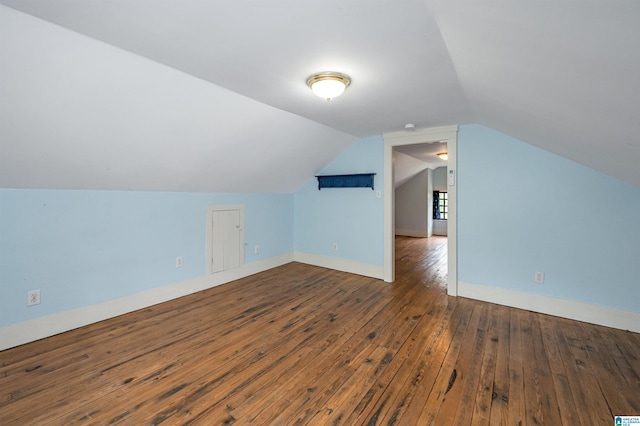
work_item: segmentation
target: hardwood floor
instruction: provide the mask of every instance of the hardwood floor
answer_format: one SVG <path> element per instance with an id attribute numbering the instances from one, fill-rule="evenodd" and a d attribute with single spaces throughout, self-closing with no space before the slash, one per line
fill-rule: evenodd
<path id="1" fill-rule="evenodd" d="M 290 424 L 397 425 L 613 425 L 613 415 L 640 415 L 640 335 L 632 333 L 446 295 L 446 238 L 397 238 L 397 280 L 394 284 L 316 267 L 294 263 L 212 289 L 26 345 L 0 352 L 0 425 L 72 425 L 245 424 L 268 425 Z"/>

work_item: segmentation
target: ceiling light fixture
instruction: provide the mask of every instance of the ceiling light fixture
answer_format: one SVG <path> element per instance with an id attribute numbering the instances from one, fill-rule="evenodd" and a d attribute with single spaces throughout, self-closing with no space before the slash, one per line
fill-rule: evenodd
<path id="1" fill-rule="evenodd" d="M 440 159 L 444 160 L 448 160 L 448 153 L 446 152 L 442 152 L 437 154 L 436 154 Z"/>
<path id="2" fill-rule="evenodd" d="M 337 72 L 332 72 L 328 71 L 326 72 L 317 73 L 308 78 L 307 84 L 316 95 L 328 101 L 342 94 L 346 88 L 350 83 L 350 79 L 347 75 Z"/>

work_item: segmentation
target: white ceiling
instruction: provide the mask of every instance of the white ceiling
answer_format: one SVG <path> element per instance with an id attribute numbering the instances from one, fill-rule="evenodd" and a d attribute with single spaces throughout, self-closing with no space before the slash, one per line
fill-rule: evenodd
<path id="1" fill-rule="evenodd" d="M 0 7 L 0 144 L 0 187 L 49 187 L 199 191 L 254 191 L 293 192 L 357 138 L 399 130 L 409 121 L 420 127 L 472 123 L 482 124 L 640 186 L 640 123 L 637 116 L 640 111 L 640 2 L 635 1 L 415 0 L 324 1 L 321 6 L 302 1 L 122 0 L 0 0 L 12 9 Z M 304 84 L 310 73 L 333 69 L 349 74 L 353 82 L 344 95 L 327 103 L 314 96 Z M 32 18 L 39 17 L 64 28 Z"/>
<path id="2" fill-rule="evenodd" d="M 417 159 L 426 164 L 428 168 L 434 169 L 440 167 L 447 167 L 447 161 L 441 159 L 436 155 L 439 153 L 447 152 L 447 142 L 435 142 L 433 143 L 416 144 L 410 145 L 398 146 L 394 148 L 394 151 L 402 153 Z"/>
<path id="3" fill-rule="evenodd" d="M 396 188 L 403 184 L 416 175 L 427 168 L 434 169 L 441 167 L 445 167 L 448 165 L 447 161 L 440 159 L 437 155 L 438 153 L 447 152 L 447 142 L 435 142 L 429 143 L 396 146 L 393 151 L 394 173 L 394 185 Z"/>

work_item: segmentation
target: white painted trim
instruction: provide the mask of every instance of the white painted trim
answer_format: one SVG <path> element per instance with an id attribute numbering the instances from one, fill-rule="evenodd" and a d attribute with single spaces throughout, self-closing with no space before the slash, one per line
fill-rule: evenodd
<path id="1" fill-rule="evenodd" d="M 458 181 L 457 158 L 457 127 L 454 135 L 448 139 L 447 151 L 448 155 L 447 175 L 448 209 L 447 231 L 448 245 L 448 284 L 447 289 L 448 295 L 454 296 L 458 296 L 458 290 L 457 263 L 458 259 L 457 254 L 457 191 Z M 453 171 L 455 180 L 453 186 L 449 180 L 449 173 Z"/>
<path id="2" fill-rule="evenodd" d="M 463 282 L 458 282 L 458 295 L 464 297 L 537 312 L 609 327 L 640 333 L 640 312 L 627 311 L 604 306 L 569 300 L 560 299 L 548 296 L 517 291 Z"/>
<path id="3" fill-rule="evenodd" d="M 379 279 L 383 279 L 383 267 L 372 265 L 343 259 L 330 257 L 321 255 L 304 253 L 295 251 L 293 255 L 293 260 L 302 263 L 341 271 Z"/>
<path id="4" fill-rule="evenodd" d="M 244 265 L 238 268 L 232 269 L 145 291 L 105 302 L 26 321 L 0 328 L 0 351 L 68 331 L 77 328 L 151 306 L 223 284 L 274 268 L 289 263 L 293 261 L 293 252 Z"/>
<path id="5" fill-rule="evenodd" d="M 239 235 L 239 248 L 240 246 L 239 262 L 241 268 L 244 264 L 244 253 L 245 249 L 244 242 L 244 205 L 239 204 L 237 205 L 210 205 L 207 207 L 206 222 L 206 244 L 205 248 L 206 274 L 209 275 L 213 274 L 212 260 L 213 254 L 212 248 L 213 232 L 213 212 L 220 211 L 239 210 L 239 220 L 240 224 Z"/>
<path id="6" fill-rule="evenodd" d="M 441 142 L 448 141 L 448 139 L 455 138 L 458 130 L 458 125 L 450 125 L 416 130 L 412 131 L 403 131 L 387 133 L 383 135 L 384 140 L 392 142 L 393 146 L 409 145 L 433 142 Z"/>
<path id="7" fill-rule="evenodd" d="M 395 231 L 395 235 L 406 236 L 413 237 L 424 238 L 428 237 L 428 233 L 426 231 L 418 230 L 400 229 L 396 229 Z"/>
<path id="8" fill-rule="evenodd" d="M 395 279 L 395 245 L 393 231 L 395 227 L 395 193 L 393 163 L 393 145 L 385 139 L 383 149 L 384 163 L 383 192 L 383 230 L 384 234 L 383 238 L 384 252 L 383 266 L 384 280 L 392 283 Z"/>
<path id="9" fill-rule="evenodd" d="M 447 142 L 448 160 L 448 170 L 454 170 L 456 182 L 453 186 L 448 185 L 449 214 L 448 227 L 448 294 L 454 296 L 458 295 L 457 266 L 457 142 L 458 125 L 454 125 L 411 131 L 404 131 L 384 134 L 384 261 L 384 280 L 392 283 L 395 279 L 394 262 L 395 258 L 394 235 L 395 225 L 394 206 L 395 202 L 393 168 L 393 148 L 397 146 L 438 142 Z"/>

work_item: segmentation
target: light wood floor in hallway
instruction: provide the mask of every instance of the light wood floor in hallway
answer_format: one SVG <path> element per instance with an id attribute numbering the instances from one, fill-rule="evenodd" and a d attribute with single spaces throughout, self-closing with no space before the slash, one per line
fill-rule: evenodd
<path id="1" fill-rule="evenodd" d="M 0 352 L 0 425 L 245 425 L 604 425 L 613 425 L 613 415 L 640 415 L 640 335 L 632 333 L 446 295 L 446 238 L 397 238 L 397 280 L 394 284 L 302 264 L 293 263 L 209 290 L 6 351 Z"/>

